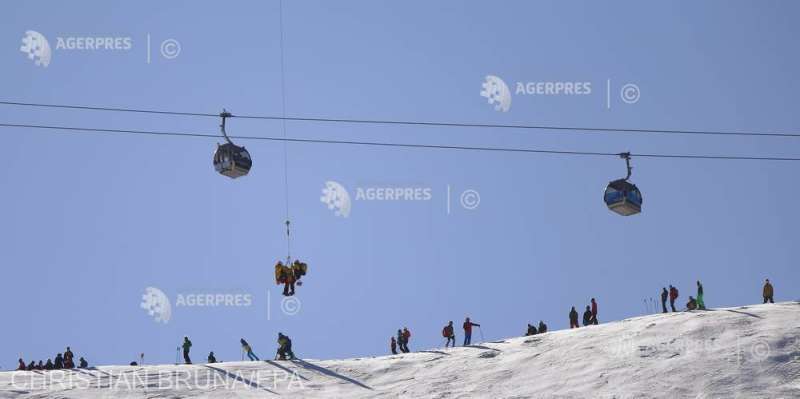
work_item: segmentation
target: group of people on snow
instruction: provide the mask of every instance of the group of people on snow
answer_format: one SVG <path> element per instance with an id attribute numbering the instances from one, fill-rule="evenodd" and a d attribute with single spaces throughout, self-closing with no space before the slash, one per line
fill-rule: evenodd
<path id="1" fill-rule="evenodd" d="M 393 354 L 398 354 L 397 349 L 399 348 L 402 353 L 406 353 L 410 352 L 408 345 L 409 339 L 410 341 L 411 334 L 408 328 L 404 327 L 403 329 L 398 329 L 396 339 L 393 335 L 390 340 L 390 349 Z"/>
<path id="2" fill-rule="evenodd" d="M 590 305 L 587 305 L 585 311 L 583 315 L 583 325 L 586 326 L 591 325 L 595 325 L 599 324 L 597 316 L 598 312 L 598 306 L 595 298 L 591 298 Z M 580 326 L 578 319 L 578 312 L 573 305 L 569 314 L 570 328 L 579 328 Z"/>
<path id="3" fill-rule="evenodd" d="M 541 319 L 538 325 L 538 330 L 537 327 L 531 324 L 527 324 L 527 330 L 525 335 L 528 336 L 545 333 L 547 332 L 547 326 Z"/>
<path id="4" fill-rule="evenodd" d="M 449 321 L 449 323 L 443 328 L 442 333 L 443 337 L 446 338 L 446 343 L 445 347 L 451 346 L 455 348 L 456 342 L 456 338 L 453 321 Z M 467 317 L 462 325 L 464 332 L 464 341 L 463 346 L 467 346 L 471 344 L 471 340 L 472 330 L 473 327 L 480 327 L 480 324 L 475 323 L 471 321 L 469 317 Z"/>
<path id="5" fill-rule="evenodd" d="M 292 350 L 292 342 L 289 337 L 279 332 L 277 341 L 278 347 L 276 358 L 277 360 L 295 359 L 295 356 Z M 241 338 L 240 343 L 242 350 L 243 356 L 246 355 L 250 361 L 260 361 L 260 359 L 253 350 L 251 345 L 243 338 Z M 190 357 L 190 354 L 192 343 L 188 336 L 185 336 L 182 346 L 177 349 L 183 349 L 184 364 L 192 364 Z M 207 358 L 207 363 L 219 363 L 213 351 L 211 351 Z"/>
<path id="6" fill-rule="evenodd" d="M 290 264 L 285 264 L 279 260 L 275 266 L 275 271 L 276 285 L 284 284 L 283 296 L 293 296 L 295 293 L 295 285 L 302 286 L 301 278 L 306 275 L 308 268 L 307 264 L 299 261 L 297 260 Z"/>
<path id="7" fill-rule="evenodd" d="M 74 361 L 74 355 L 69 346 L 63 354 L 59 353 L 56 355 L 54 360 L 48 359 L 46 363 L 40 360 L 37 365 L 36 361 L 31 361 L 27 366 L 22 358 L 17 361 L 19 362 L 17 370 L 20 371 L 47 370 L 51 370 L 72 369 L 76 368 Z M 77 368 L 88 368 L 89 366 L 87 361 L 82 357 L 80 356 Z"/>

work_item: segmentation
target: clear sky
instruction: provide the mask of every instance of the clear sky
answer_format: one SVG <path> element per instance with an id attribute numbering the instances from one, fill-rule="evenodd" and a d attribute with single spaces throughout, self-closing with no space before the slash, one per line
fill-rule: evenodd
<path id="1" fill-rule="evenodd" d="M 233 181 L 215 173 L 210 161 L 217 139 L 68 133 L 18 128 L 1 128 L 4 160 L 0 173 L 0 244 L 4 325 L 0 335 L 0 366 L 11 369 L 18 358 L 45 360 L 68 346 L 94 364 L 127 364 L 144 351 L 146 362 L 170 363 L 183 335 L 191 336 L 195 361 L 213 350 L 222 361 L 240 359 L 238 339 L 245 336 L 263 357 L 272 358 L 277 331 L 292 336 L 298 356 L 318 358 L 353 357 L 387 353 L 389 337 L 403 325 L 412 329 L 412 350 L 442 345 L 441 328 L 450 319 L 459 325 L 467 315 L 481 324 L 486 340 L 523 334 L 528 322 L 546 321 L 552 329 L 566 328 L 568 310 L 598 298 L 601 322 L 644 314 L 645 302 L 671 282 L 681 290 L 683 304 L 698 278 L 704 282 L 709 307 L 758 303 L 764 277 L 774 281 L 777 301 L 798 298 L 797 179 L 800 163 L 633 158 L 633 180 L 644 193 L 644 213 L 626 219 L 609 212 L 601 200 L 606 182 L 624 176 L 624 162 L 614 158 L 406 149 L 294 143 L 288 145 L 288 186 L 294 254 L 308 262 L 311 270 L 297 296 L 301 305 L 296 315 L 283 313 L 272 265 L 286 255 L 283 144 L 269 141 L 243 141 L 255 159 L 251 174 Z M 798 3 L 794 1 L 575 1 L 284 1 L 286 113 L 291 116 L 634 128 L 798 132 Z M 16 1 L 5 5 L 0 20 L 0 97 L 4 100 L 218 113 L 224 107 L 236 114 L 281 115 L 279 2 L 273 0 L 224 2 L 66 2 Z M 704 137 L 289 122 L 286 127 L 289 137 L 612 152 L 800 156 L 797 138 Z M 207 133 L 218 133 L 218 119 L 90 112 L 0 106 L 1 122 Z M 479 95 L 485 75 L 501 76 L 515 92 L 515 82 L 591 82 L 590 95 L 515 95 L 509 112 L 497 112 Z M 404 187 L 430 189 L 429 201 L 367 201 L 355 199 L 357 188 Z M 178 294 L 251 294 L 252 306 L 176 307 Z M 57 37 L 130 37 L 128 50 L 73 50 L 57 48 Z M 139 306 L 146 287 L 158 287 L 172 300 L 172 319 L 159 325 Z M 49 67 L 37 66 L 18 49 L 27 29 L 47 36 L 53 51 Z M 337 217 L 320 200 L 326 180 L 345 186 L 353 199 L 350 217 Z M 231 135 L 282 136 L 280 122 L 236 119 L 228 123 Z M 629 82 L 640 87 L 638 103 L 623 103 L 619 89 Z M 481 203 L 473 210 L 459 205 L 463 191 L 477 190 Z M 173 59 L 161 55 L 161 43 L 175 39 L 181 50 Z"/>

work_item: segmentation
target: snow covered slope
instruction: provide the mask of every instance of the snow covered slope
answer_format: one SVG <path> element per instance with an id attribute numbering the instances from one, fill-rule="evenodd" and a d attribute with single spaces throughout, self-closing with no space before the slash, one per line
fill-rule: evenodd
<path id="1" fill-rule="evenodd" d="M 800 397 L 800 302 L 646 316 L 575 330 L 565 330 L 454 349 L 440 349 L 401 355 L 326 361 L 240 362 L 209 365 L 128 367 L 110 366 L 89 370 L 38 372 L 0 372 L 0 398 L 44 397 L 91 398 L 257 397 L 350 398 L 384 397 L 389 398 L 439 398 L 462 397 L 500 398 L 796 398 Z"/>

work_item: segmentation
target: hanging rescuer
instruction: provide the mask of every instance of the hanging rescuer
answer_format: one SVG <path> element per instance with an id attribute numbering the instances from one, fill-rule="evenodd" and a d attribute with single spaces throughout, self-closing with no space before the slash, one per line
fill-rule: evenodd
<path id="1" fill-rule="evenodd" d="M 299 280 L 307 274 L 308 268 L 307 264 L 296 259 L 292 263 L 290 253 L 285 264 L 281 261 L 278 261 L 275 266 L 275 278 L 277 286 L 278 285 L 284 284 L 283 296 L 291 296 L 295 294 L 295 285 L 301 286 L 303 282 Z M 287 241 L 288 242 L 290 235 L 290 223 L 287 219 L 286 223 Z"/>

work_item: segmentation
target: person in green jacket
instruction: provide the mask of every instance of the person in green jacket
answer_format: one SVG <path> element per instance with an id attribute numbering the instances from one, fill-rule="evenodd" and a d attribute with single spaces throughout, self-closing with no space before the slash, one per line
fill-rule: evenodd
<path id="1" fill-rule="evenodd" d="M 703 286 L 699 280 L 697 282 L 697 296 L 696 300 L 698 309 L 703 310 L 707 309 L 706 308 L 704 302 L 704 293 Z"/>
<path id="2" fill-rule="evenodd" d="M 185 363 L 186 364 L 192 364 L 189 355 L 192 344 L 188 337 L 186 336 L 185 335 L 184 340 L 182 345 L 183 351 L 183 355 Z"/>

